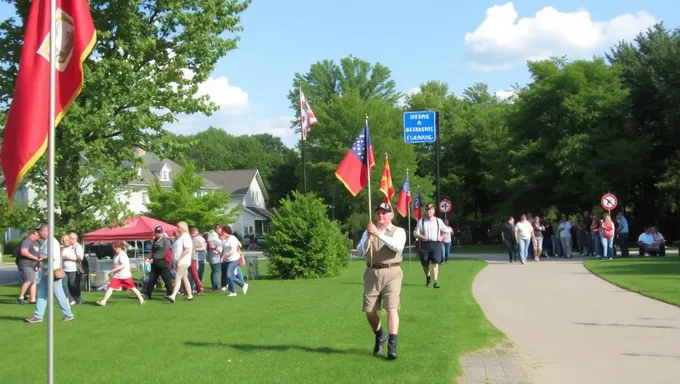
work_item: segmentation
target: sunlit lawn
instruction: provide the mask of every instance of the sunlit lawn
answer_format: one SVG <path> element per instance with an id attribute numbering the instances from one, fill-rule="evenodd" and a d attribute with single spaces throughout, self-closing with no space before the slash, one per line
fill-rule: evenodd
<path id="1" fill-rule="evenodd" d="M 601 277 L 623 288 L 672 304 L 680 306 L 680 257 L 676 255 L 668 255 L 664 257 L 628 258 L 612 260 L 613 261 L 587 260 L 585 264 L 586 268 Z"/>
<path id="2" fill-rule="evenodd" d="M 104 294 L 99 292 L 85 293 L 86 304 L 74 307 L 76 319 L 70 323 L 55 323 L 55 382 L 112 383 L 124 382 L 147 383 L 207 383 L 227 381 L 249 383 L 452 383 L 461 372 L 459 358 L 463 353 L 490 346 L 501 340 L 503 335 L 489 324 L 471 294 L 471 284 L 474 277 L 485 265 L 484 261 L 458 260 L 441 267 L 440 289 L 425 288 L 422 271 L 417 263 L 405 264 L 399 342 L 399 359 L 393 362 L 371 356 L 374 337 L 361 311 L 363 262 L 354 260 L 345 274 L 337 278 L 301 281 L 253 280 L 248 295 L 231 298 L 220 292 L 197 296 L 193 302 L 178 301 L 174 305 L 161 299 L 162 293 L 140 307 L 131 293 L 116 293 L 104 309 L 90 304 Z M 17 287 L 0 287 L 0 328 L 2 332 L 0 351 L 5 358 L 0 370 L 3 383 L 33 383 L 45 381 L 46 324 L 26 324 L 21 319 L 32 316 L 33 306 L 15 304 Z M 61 315 L 57 308 L 54 318 L 59 319 Z"/>

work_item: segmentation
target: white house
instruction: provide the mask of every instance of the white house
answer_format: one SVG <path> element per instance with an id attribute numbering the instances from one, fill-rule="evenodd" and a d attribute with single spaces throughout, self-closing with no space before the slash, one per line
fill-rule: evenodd
<path id="1" fill-rule="evenodd" d="M 221 187 L 222 191 L 229 193 L 231 196 L 230 206 L 240 206 L 239 216 L 231 228 L 244 235 L 260 235 L 268 232 L 270 220 L 273 215 L 267 210 L 266 202 L 269 198 L 262 180 L 259 171 L 255 169 L 239 170 L 215 171 L 205 172 L 205 178 L 211 181 L 212 183 Z"/>

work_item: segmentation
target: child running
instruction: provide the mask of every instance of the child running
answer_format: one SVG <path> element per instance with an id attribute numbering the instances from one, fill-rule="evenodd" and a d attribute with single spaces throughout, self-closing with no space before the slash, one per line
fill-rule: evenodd
<path id="1" fill-rule="evenodd" d="M 110 271 L 108 273 L 112 278 L 103 300 L 95 302 L 100 306 L 105 306 L 107 302 L 114 290 L 119 290 L 124 289 L 133 291 L 137 297 L 140 304 L 144 304 L 144 300 L 139 290 L 135 287 L 131 272 L 129 259 L 127 255 L 124 251 L 125 245 L 124 241 L 115 241 L 113 245 L 114 252 L 116 255 L 114 259 L 114 268 Z"/>

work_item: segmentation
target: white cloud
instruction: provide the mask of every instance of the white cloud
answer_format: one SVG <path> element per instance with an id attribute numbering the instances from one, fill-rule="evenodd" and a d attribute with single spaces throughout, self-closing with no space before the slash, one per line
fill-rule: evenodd
<path id="1" fill-rule="evenodd" d="M 546 7 L 537 12 L 533 17 L 519 19 L 513 3 L 509 2 L 505 5 L 488 8 L 483 22 L 472 32 L 466 33 L 465 38 L 466 51 L 468 65 L 474 70 L 487 71 L 508 69 L 523 64 L 528 60 L 535 60 L 564 55 L 582 57 L 593 53 L 623 39 L 631 39 L 642 30 L 651 27 L 655 22 L 655 18 L 643 10 L 634 14 L 623 14 L 609 20 L 594 21 L 589 11 L 583 9 L 572 12 L 562 12 L 552 7 Z"/>
<path id="2" fill-rule="evenodd" d="M 513 89 L 507 89 L 505 90 L 500 90 L 495 92 L 495 94 L 499 99 L 504 100 L 509 100 L 518 93 Z"/>
<path id="3" fill-rule="evenodd" d="M 208 95 L 211 101 L 219 106 L 221 111 L 232 114 L 235 114 L 243 111 L 249 105 L 248 93 L 238 87 L 230 85 L 228 80 L 229 79 L 223 76 L 211 77 L 206 81 L 200 84 L 196 96 L 197 97 Z"/>
<path id="4" fill-rule="evenodd" d="M 418 87 L 414 87 L 416 88 L 412 88 L 407 91 L 406 94 L 410 96 L 416 94 L 420 93 L 421 91 L 422 90 Z"/>

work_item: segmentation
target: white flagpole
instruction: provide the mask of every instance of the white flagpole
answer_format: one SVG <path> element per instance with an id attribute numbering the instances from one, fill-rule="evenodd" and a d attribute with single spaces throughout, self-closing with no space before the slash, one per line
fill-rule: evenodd
<path id="1" fill-rule="evenodd" d="M 411 271 L 411 265 L 412 253 L 411 235 L 412 237 L 411 230 L 411 202 L 408 202 L 407 205 L 408 211 L 407 209 L 408 215 L 407 213 L 408 229 L 407 238 L 408 238 L 409 260 L 409 271 Z M 407 168 L 407 178 L 409 177 L 408 173 L 410 172 Z M 410 193 L 410 182 L 409 184 L 409 195 Z"/>
<path id="2" fill-rule="evenodd" d="M 48 148 L 47 196 L 48 232 L 47 244 L 48 262 L 49 266 L 48 271 L 47 304 L 48 302 L 48 352 L 48 384 L 54 383 L 54 365 L 53 356 L 54 342 L 53 338 L 54 324 L 54 268 L 53 264 L 54 228 L 54 198 L 55 146 L 54 142 L 55 134 L 55 126 L 56 112 L 55 107 L 56 89 L 56 0 L 50 0 L 50 80 Z"/>

